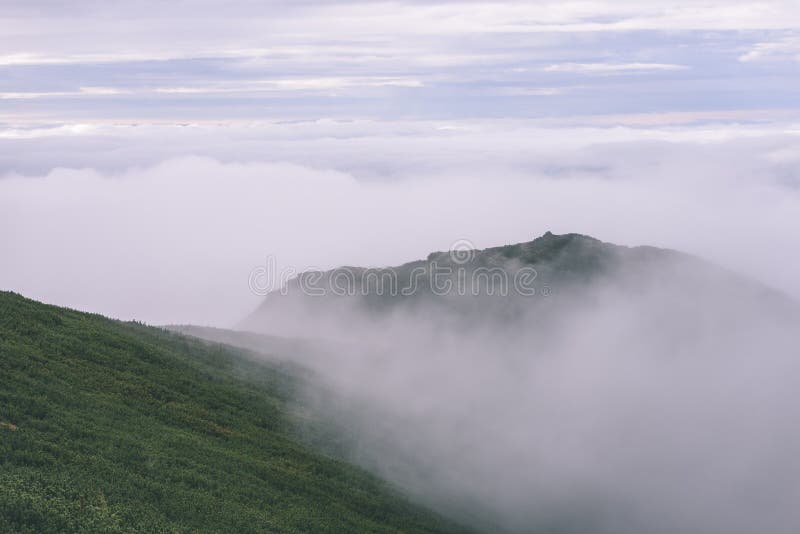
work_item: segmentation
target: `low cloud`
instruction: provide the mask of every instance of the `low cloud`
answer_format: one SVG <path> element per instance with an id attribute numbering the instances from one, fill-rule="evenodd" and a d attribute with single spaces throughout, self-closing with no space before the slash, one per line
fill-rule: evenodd
<path id="1" fill-rule="evenodd" d="M 665 127 L 660 129 L 577 127 L 536 127 L 523 122 L 417 121 L 389 123 L 320 121 L 245 125 L 59 126 L 5 131 L 11 136 L 1 139 L 5 177 L 0 179 L 0 244 L 4 260 L 0 266 L 2 286 L 45 300 L 121 317 L 150 321 L 231 325 L 259 302 L 247 287 L 250 271 L 272 254 L 281 266 L 330 268 L 341 265 L 395 265 L 445 249 L 457 239 L 468 239 L 480 248 L 533 239 L 546 231 L 587 233 L 612 242 L 670 247 L 698 254 L 800 297 L 796 273 L 800 203 L 800 173 L 797 159 L 790 156 L 798 141 L 791 125 Z"/>
<path id="2" fill-rule="evenodd" d="M 689 532 L 751 533 L 760 529 L 775 533 L 792 534 L 800 525 L 795 504 L 800 495 L 800 471 L 792 460 L 800 431 L 794 407 L 800 367 L 796 354 L 798 309 L 736 277 L 692 259 L 662 255 L 652 262 L 631 265 L 609 277 L 601 276 L 573 291 L 561 284 L 550 297 L 530 297 L 520 309 L 507 300 L 493 303 L 468 295 L 463 303 L 479 315 L 448 322 L 447 307 L 427 300 L 417 301 L 407 314 L 402 305 L 365 311 L 352 301 L 323 303 L 310 296 L 299 310 L 273 294 L 273 305 L 248 325 L 270 333 L 329 338 L 306 355 L 301 345 L 281 354 L 314 370 L 317 377 L 308 384 L 304 404 L 313 406 L 326 425 L 334 424 L 345 456 L 409 490 L 414 497 L 486 532 L 558 531 L 625 534 Z"/>

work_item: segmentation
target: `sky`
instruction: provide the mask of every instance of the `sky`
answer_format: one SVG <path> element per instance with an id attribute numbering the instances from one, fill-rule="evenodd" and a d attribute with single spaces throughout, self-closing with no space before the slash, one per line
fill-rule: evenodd
<path id="1" fill-rule="evenodd" d="M 0 10 L 0 287 L 52 302 L 128 319 L 230 326 L 260 301 L 247 287 L 248 274 L 273 255 L 281 266 L 330 268 L 342 264 L 391 265 L 419 258 L 464 238 L 482 247 L 529 240 L 547 231 L 584 233 L 623 244 L 649 244 L 689 251 L 800 298 L 800 283 L 795 274 L 800 240 L 800 5 L 797 1 L 374 2 L 136 1 L 4 1 Z"/>
<path id="2" fill-rule="evenodd" d="M 581 114 L 760 109 L 777 110 L 796 107 L 799 81 L 796 75 L 800 48 L 800 5 L 795 1 L 685 1 L 377 2 L 263 2 L 236 0 L 223 4 L 209 1 L 133 2 L 6 0 L 0 9 L 0 55 L 2 112 L 8 119 L 27 120 L 71 119 L 160 120 L 351 117 L 560 117 Z"/>

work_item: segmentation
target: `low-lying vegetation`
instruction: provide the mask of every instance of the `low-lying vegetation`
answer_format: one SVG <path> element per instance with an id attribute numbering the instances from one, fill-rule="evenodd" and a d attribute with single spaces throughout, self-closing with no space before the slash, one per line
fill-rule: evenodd
<path id="1" fill-rule="evenodd" d="M 459 527 L 412 503 L 388 485 L 361 470 L 315 452 L 295 438 L 290 409 L 297 379 L 288 367 L 248 359 L 246 354 L 220 345 L 211 345 L 163 330 L 41 304 L 12 293 L 0 292 L 0 435 L 0 531 L 5 532 L 256 532 L 426 532 L 459 531 Z"/>

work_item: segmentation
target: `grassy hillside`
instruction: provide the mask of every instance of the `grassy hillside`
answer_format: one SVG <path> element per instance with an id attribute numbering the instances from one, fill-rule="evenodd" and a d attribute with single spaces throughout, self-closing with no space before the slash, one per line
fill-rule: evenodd
<path id="1" fill-rule="evenodd" d="M 326 532 L 445 532 L 459 529 L 437 516 L 414 505 L 380 481 L 358 469 L 313 452 L 293 439 L 290 404 L 295 381 L 289 369 L 247 359 L 244 354 L 157 329 L 41 304 L 12 293 L 0 292 L 0 532 L 197 532 Z"/>

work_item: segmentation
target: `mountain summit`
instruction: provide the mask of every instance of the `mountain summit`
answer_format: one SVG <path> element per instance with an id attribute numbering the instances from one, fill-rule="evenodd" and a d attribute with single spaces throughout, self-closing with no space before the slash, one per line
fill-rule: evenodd
<path id="1" fill-rule="evenodd" d="M 418 317 L 424 313 L 430 321 L 467 325 L 500 319 L 506 327 L 513 326 L 513 318 L 533 312 L 549 316 L 566 305 L 592 306 L 598 299 L 657 292 L 666 300 L 682 293 L 684 306 L 691 306 L 712 300 L 722 300 L 736 306 L 758 306 L 757 302 L 765 299 L 789 306 L 787 299 L 753 281 L 738 276 L 696 257 L 675 251 L 648 246 L 627 247 L 604 242 L 589 236 L 572 233 L 559 235 L 548 232 L 532 241 L 477 250 L 464 246 L 448 251 L 431 252 L 427 258 L 392 267 L 369 268 L 346 266 L 326 271 L 306 272 L 292 279 L 283 287 L 268 294 L 260 307 L 240 324 L 245 329 L 280 335 L 318 335 L 328 328 L 349 328 L 363 320 L 370 324 L 390 316 L 407 315 Z"/>
<path id="2" fill-rule="evenodd" d="M 373 268 L 345 266 L 327 271 L 308 271 L 293 278 L 283 287 L 267 294 L 264 303 L 241 324 L 244 329 L 281 334 L 297 334 L 295 327 L 301 322 L 304 328 L 315 323 L 335 322 L 345 317 L 348 322 L 352 313 L 363 314 L 374 319 L 396 312 L 414 312 L 424 308 L 433 310 L 440 319 L 450 317 L 457 321 L 484 315 L 490 310 L 506 317 L 515 315 L 520 309 L 541 305 L 543 300 L 575 293 L 579 288 L 603 280 L 610 283 L 624 273 L 638 272 L 639 276 L 655 270 L 658 265 L 681 261 L 699 261 L 674 251 L 643 246 L 627 247 L 604 242 L 589 236 L 574 233 L 558 235 L 548 232 L 532 241 L 477 250 L 466 246 L 430 253 L 427 258 L 392 267 Z"/>

